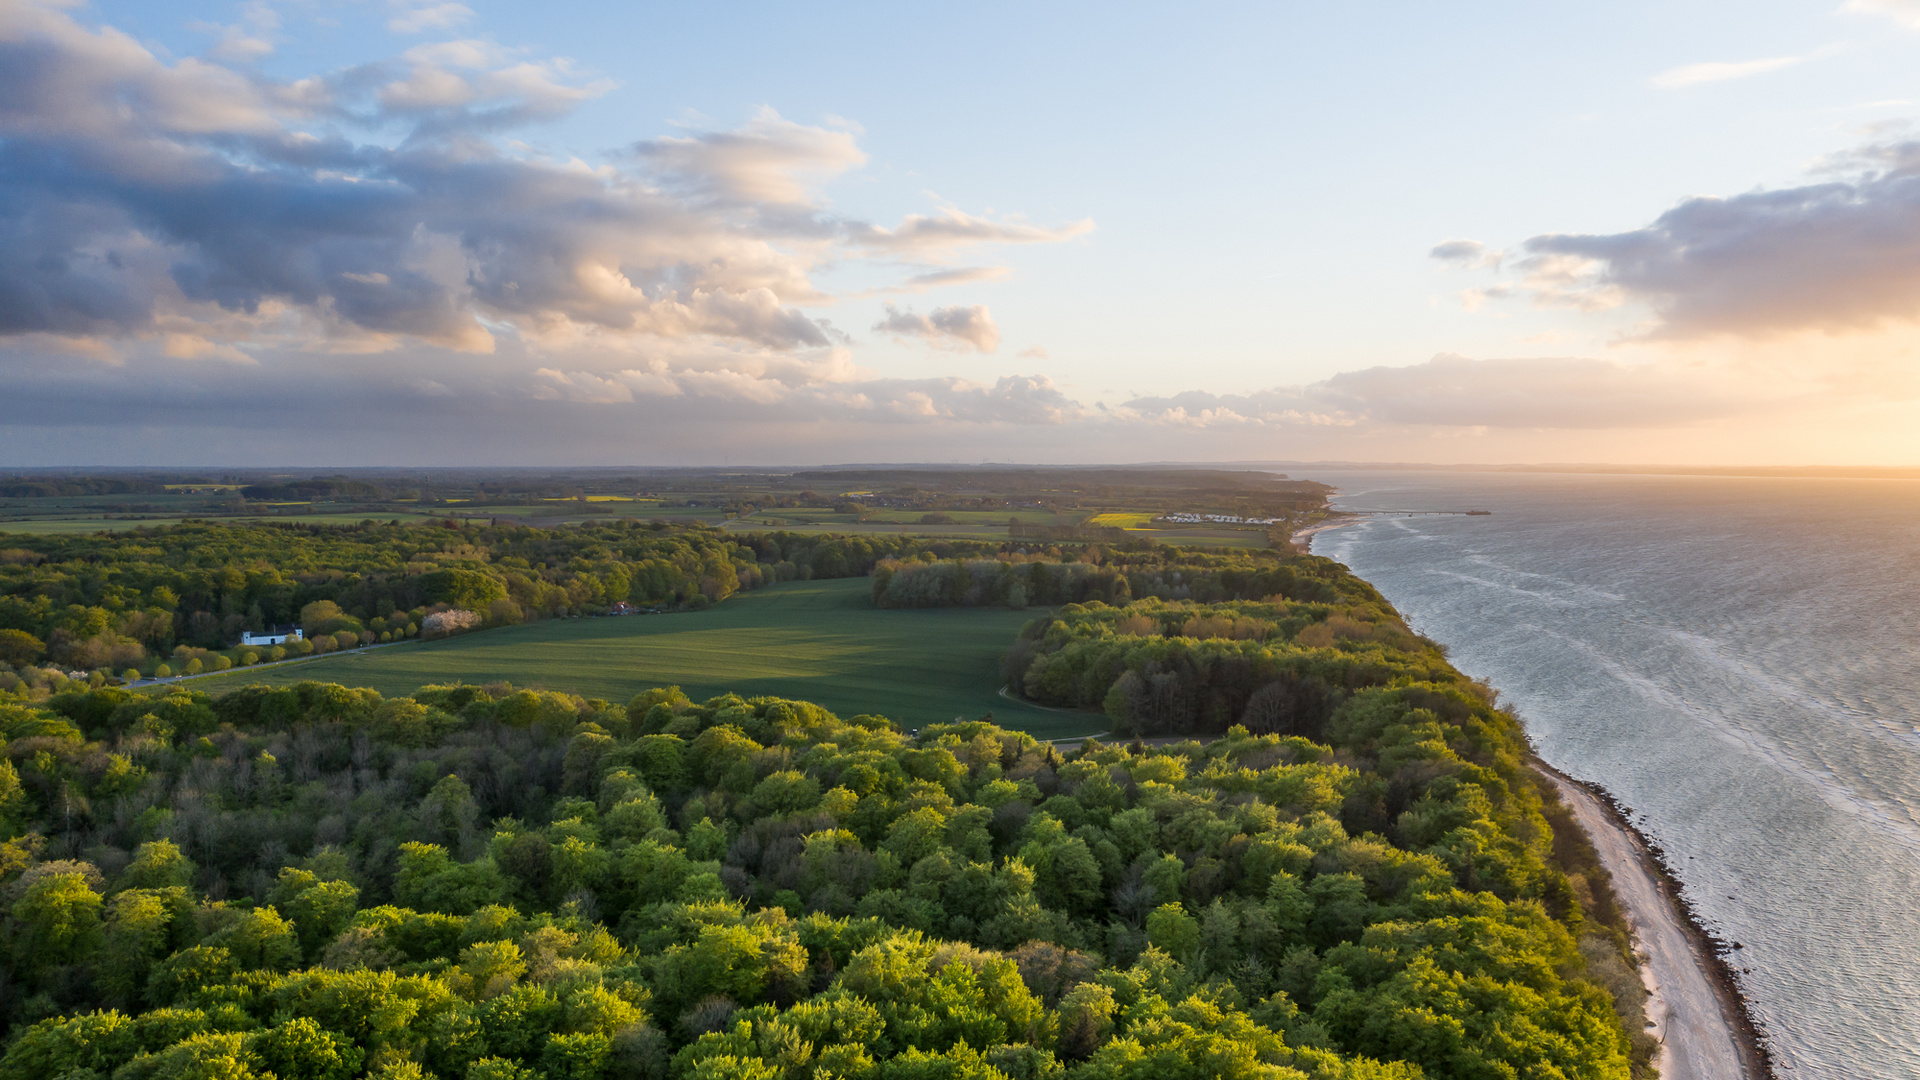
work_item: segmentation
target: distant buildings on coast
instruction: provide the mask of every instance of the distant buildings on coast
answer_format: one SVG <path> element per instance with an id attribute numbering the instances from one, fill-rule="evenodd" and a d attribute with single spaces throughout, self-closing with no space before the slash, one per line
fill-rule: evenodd
<path id="1" fill-rule="evenodd" d="M 1179 512 L 1165 515 L 1160 520 L 1170 523 L 1183 524 L 1217 523 L 1228 524 L 1270 525 L 1279 523 L 1282 519 L 1273 517 L 1259 518 L 1225 514 L 1203 514 Z"/>

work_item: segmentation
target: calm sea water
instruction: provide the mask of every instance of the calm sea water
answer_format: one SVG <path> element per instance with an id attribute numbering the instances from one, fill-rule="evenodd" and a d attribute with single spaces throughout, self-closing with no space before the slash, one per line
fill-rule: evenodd
<path id="1" fill-rule="evenodd" d="M 1489 509 L 1493 516 L 1387 517 L 1318 535 L 1312 548 L 1373 581 L 1418 630 L 1448 645 L 1456 666 L 1497 686 L 1548 762 L 1613 792 L 1663 848 L 1708 927 L 1741 944 L 1739 980 L 1771 1042 L 1781 1075 L 1798 1078 L 1920 1077 L 1920 482 L 1327 471 L 1310 476 L 1340 488 L 1337 506 L 1368 509 Z"/>

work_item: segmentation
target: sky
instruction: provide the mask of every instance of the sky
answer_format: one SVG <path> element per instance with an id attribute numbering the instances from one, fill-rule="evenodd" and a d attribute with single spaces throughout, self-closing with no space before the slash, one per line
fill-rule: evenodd
<path id="1" fill-rule="evenodd" d="M 869 462 L 1295 461 L 1920 465 L 1920 0 L 1725 3 L 708 5 L 421 0 L 53 3 L 0 0 L 0 465 L 770 465 Z"/>

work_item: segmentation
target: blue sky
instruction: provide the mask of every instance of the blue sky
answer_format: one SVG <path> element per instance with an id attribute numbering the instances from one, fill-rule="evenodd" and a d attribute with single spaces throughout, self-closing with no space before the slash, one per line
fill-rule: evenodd
<path id="1" fill-rule="evenodd" d="M 99 4 L 68 8 L 0 1 L 0 47 L 49 58 L 47 69 L 17 64 L 15 79 L 93 73 L 59 101 L 26 97 L 0 110 L 0 213 L 36 259 L 0 260 L 0 368 L 27 391 L 7 415 L 0 455 L 17 462 L 220 461 L 255 446 L 262 433 L 350 434 L 327 442 L 332 463 L 1359 458 L 1373 460 L 1914 462 L 1913 322 L 1920 306 L 1908 122 L 1920 111 L 1920 2 L 1617 5 L 970 5 Z M 627 216 L 597 255 L 597 239 L 569 216 L 580 195 L 473 187 L 481 158 L 559 182 L 601 176 L 606 203 L 594 213 Z M 373 230 L 339 222 L 343 177 L 363 187 L 412 187 Z M 134 274 L 151 274 L 112 318 L 46 314 Z M 84 228 L 33 228 L 67 191 L 98 192 Z M 71 118 L 73 99 L 138 100 L 132 119 L 94 128 Z M 244 240 L 215 219 L 223 197 L 261 200 Z M 515 269 L 565 249 L 537 303 Z M 73 279 L 84 259 L 146 251 L 104 277 Z M 293 156 L 295 139 L 361 149 L 323 162 Z M 249 247 L 305 253 L 285 266 L 242 254 Z M 305 193 L 281 206 L 247 177 Z M 50 163 L 89 159 L 98 173 L 58 172 Z"/>

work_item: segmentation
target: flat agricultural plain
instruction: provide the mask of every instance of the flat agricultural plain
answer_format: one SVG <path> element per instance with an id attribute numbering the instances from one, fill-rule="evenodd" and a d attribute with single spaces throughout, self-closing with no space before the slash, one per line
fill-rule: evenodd
<path id="1" fill-rule="evenodd" d="M 1044 610 L 967 609 L 881 610 L 870 605 L 871 578 L 784 583 L 734 597 L 702 612 L 554 620 L 477 632 L 439 641 L 383 646 L 189 680 L 182 684 L 215 693 L 251 682 L 282 686 L 307 679 L 370 687 L 392 696 L 432 683 L 511 681 L 516 687 L 562 690 L 622 703 L 649 686 L 680 685 L 695 701 L 730 691 L 746 696 L 773 695 L 816 702 L 844 716 L 879 713 L 910 727 L 992 714 L 998 724 L 1043 738 L 1068 738 L 1105 732 L 1108 722 L 1098 714 L 1045 709 L 1001 697 L 999 660 L 1025 622 Z"/>

